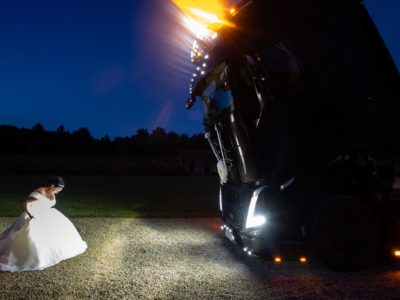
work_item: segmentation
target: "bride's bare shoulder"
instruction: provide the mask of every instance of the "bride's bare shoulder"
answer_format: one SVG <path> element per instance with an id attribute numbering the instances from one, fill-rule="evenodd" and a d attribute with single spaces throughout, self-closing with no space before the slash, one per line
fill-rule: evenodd
<path id="1" fill-rule="evenodd" d="M 43 195 L 46 195 L 46 191 L 45 187 L 40 187 L 36 189 L 35 192 L 37 192 Z"/>
<path id="2" fill-rule="evenodd" d="M 45 195 L 45 189 L 44 187 L 40 187 L 38 188 L 33 192 L 36 192 L 42 195 Z M 26 201 L 28 202 L 32 202 L 38 200 L 37 198 L 32 195 L 31 196 L 32 192 L 27 198 Z"/>

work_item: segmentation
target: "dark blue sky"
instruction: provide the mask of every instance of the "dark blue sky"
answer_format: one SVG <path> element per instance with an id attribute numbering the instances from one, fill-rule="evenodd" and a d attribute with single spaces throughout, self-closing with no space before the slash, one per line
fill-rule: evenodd
<path id="1" fill-rule="evenodd" d="M 0 3 L 0 124 L 7 124 L 30 128 L 39 121 L 49 130 L 54 130 L 62 123 L 70 132 L 80 127 L 88 127 L 95 138 L 107 134 L 112 137 L 133 135 L 139 128 L 151 129 L 158 126 L 181 133 L 191 134 L 201 132 L 201 108 L 199 104 L 191 111 L 184 110 L 184 103 L 188 95 L 189 75 L 189 41 L 178 29 L 178 24 L 168 0 L 63 0 L 51 1 L 13 0 Z M 398 66 L 400 66 L 400 0 L 365 0 L 366 5 Z"/>

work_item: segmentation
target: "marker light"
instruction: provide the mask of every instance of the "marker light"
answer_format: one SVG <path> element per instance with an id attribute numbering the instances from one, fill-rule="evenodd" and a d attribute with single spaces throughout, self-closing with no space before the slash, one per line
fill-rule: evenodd
<path id="1" fill-rule="evenodd" d="M 198 38 L 206 40 L 210 37 L 223 26 L 235 26 L 229 22 L 227 13 L 230 9 L 223 5 L 221 1 L 209 0 L 172 0 L 173 3 L 180 9 L 182 13 L 181 17 L 184 25 Z"/>
<path id="2" fill-rule="evenodd" d="M 282 262 L 282 261 L 281 257 L 278 256 L 274 258 L 274 262 L 278 264 Z"/>
<path id="3" fill-rule="evenodd" d="M 299 259 L 300 262 L 302 263 L 306 263 L 307 262 L 307 258 L 303 256 L 302 255 Z"/>
<path id="4" fill-rule="evenodd" d="M 400 258 L 400 250 L 394 250 L 393 253 L 395 257 Z"/>

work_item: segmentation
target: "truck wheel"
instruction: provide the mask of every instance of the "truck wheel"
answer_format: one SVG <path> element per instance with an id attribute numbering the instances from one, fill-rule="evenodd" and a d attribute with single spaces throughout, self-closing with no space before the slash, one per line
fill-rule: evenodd
<path id="1" fill-rule="evenodd" d="M 354 271 L 362 269 L 376 262 L 382 242 L 380 223 L 378 217 L 368 205 L 359 199 L 351 196 L 335 196 L 325 200 L 316 215 L 311 230 L 312 246 L 315 253 L 320 260 L 329 268 L 336 271 Z"/>

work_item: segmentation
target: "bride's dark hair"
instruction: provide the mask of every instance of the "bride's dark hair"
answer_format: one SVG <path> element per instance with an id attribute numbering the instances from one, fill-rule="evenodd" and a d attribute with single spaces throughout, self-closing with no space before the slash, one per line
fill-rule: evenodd
<path id="1" fill-rule="evenodd" d="M 63 188 L 65 187 L 65 183 L 62 177 L 58 176 L 52 176 L 54 177 L 50 177 L 48 181 L 48 185 L 51 186 L 49 185 L 54 185 L 54 186 Z"/>

